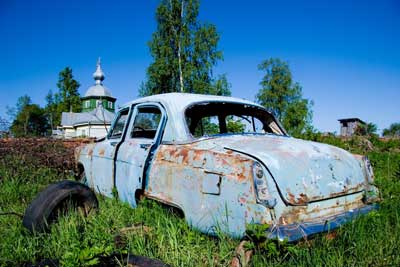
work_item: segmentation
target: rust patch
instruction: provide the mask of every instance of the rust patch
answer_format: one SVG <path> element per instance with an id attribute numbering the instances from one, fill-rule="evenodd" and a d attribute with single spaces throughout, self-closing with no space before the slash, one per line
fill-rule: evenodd
<path id="1" fill-rule="evenodd" d="M 230 178 L 236 178 L 237 181 L 242 182 L 252 178 L 251 168 L 252 164 L 252 160 L 246 158 L 240 155 L 234 154 L 228 154 L 224 152 L 217 152 L 196 148 L 195 145 L 183 145 L 179 147 L 164 145 L 166 146 L 161 146 L 156 158 L 160 165 L 164 162 L 167 162 L 181 165 L 182 169 L 186 166 L 194 168 L 203 168 L 209 171 L 221 174 Z M 212 162 L 207 162 L 207 159 L 212 159 Z"/>
<path id="2" fill-rule="evenodd" d="M 290 192 L 288 188 L 287 193 L 289 200 L 290 203 L 295 203 L 296 202 L 295 197 L 295 195 Z"/>
<path id="3" fill-rule="evenodd" d="M 315 216 L 318 217 L 325 211 L 330 211 L 322 217 L 331 217 L 349 210 L 363 206 L 362 199 L 362 195 L 361 197 L 353 202 L 344 202 L 341 204 L 337 202 L 332 206 L 323 207 L 319 206 L 314 207 L 310 209 L 306 206 L 300 206 L 290 207 L 283 213 L 279 219 L 279 223 L 286 224 L 290 224 L 296 222 L 300 222 L 315 219 Z"/>
<path id="4" fill-rule="evenodd" d="M 179 156 L 182 156 L 183 158 L 183 162 L 188 162 L 188 150 L 186 149 L 181 149 L 179 152 Z"/>
<path id="5" fill-rule="evenodd" d="M 298 206 L 296 207 L 292 207 L 285 213 L 279 218 L 279 222 L 284 225 L 285 224 L 289 224 L 300 221 L 299 218 L 303 214 L 307 214 L 307 208 L 305 207 Z"/>
<path id="6" fill-rule="evenodd" d="M 99 156 L 104 156 L 105 152 L 104 148 L 99 151 Z"/>
<path id="7" fill-rule="evenodd" d="M 309 200 L 307 195 L 303 193 L 300 193 L 299 197 L 297 199 L 297 204 L 304 204 L 308 203 Z"/>

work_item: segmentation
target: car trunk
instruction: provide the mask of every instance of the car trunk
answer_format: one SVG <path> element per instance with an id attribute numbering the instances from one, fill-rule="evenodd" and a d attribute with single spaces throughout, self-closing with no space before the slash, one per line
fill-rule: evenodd
<path id="1" fill-rule="evenodd" d="M 297 139 L 290 137 L 267 135 L 239 135 L 235 136 L 228 136 L 211 140 L 216 144 L 255 157 L 264 163 L 270 172 L 282 195 L 286 202 L 295 205 L 304 205 L 311 202 L 354 193 L 363 190 L 365 179 L 362 164 L 350 153 L 342 149 L 330 145 Z"/>

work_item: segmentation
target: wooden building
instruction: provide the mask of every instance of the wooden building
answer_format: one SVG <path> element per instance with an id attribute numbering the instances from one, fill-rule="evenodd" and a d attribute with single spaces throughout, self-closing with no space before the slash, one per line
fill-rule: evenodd
<path id="1" fill-rule="evenodd" d="M 366 123 L 360 119 L 358 118 L 344 118 L 346 119 L 341 119 L 337 120 L 340 122 L 340 135 L 343 136 L 348 137 L 352 136 L 355 132 L 356 128 L 360 126 L 364 126 Z"/>

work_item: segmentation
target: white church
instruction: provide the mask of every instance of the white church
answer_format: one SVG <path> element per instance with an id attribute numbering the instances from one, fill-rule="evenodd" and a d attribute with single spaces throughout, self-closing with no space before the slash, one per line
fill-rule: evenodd
<path id="1" fill-rule="evenodd" d="M 116 98 L 114 98 L 108 88 L 103 85 L 103 81 L 105 78 L 104 74 L 101 68 L 100 58 L 97 63 L 97 68 L 93 75 L 95 82 L 93 86 L 89 87 L 84 96 L 81 98 L 82 102 L 82 112 L 78 113 L 74 112 L 64 112 L 62 113 L 60 130 L 64 138 L 87 137 L 91 137 L 100 138 L 106 136 L 115 114 L 115 106 Z"/>

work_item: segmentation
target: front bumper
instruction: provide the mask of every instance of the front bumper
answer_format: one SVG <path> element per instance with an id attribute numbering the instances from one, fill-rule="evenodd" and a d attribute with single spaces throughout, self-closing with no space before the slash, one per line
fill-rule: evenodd
<path id="1" fill-rule="evenodd" d="M 281 241 L 287 240 L 289 242 L 293 242 L 320 233 L 329 231 L 339 227 L 344 224 L 355 219 L 357 216 L 368 213 L 379 208 L 377 203 L 369 205 L 348 211 L 331 217 L 321 218 L 317 221 L 297 223 L 295 223 L 284 225 L 277 225 L 271 226 L 267 233 L 267 237 L 270 239 L 277 239 Z"/>

